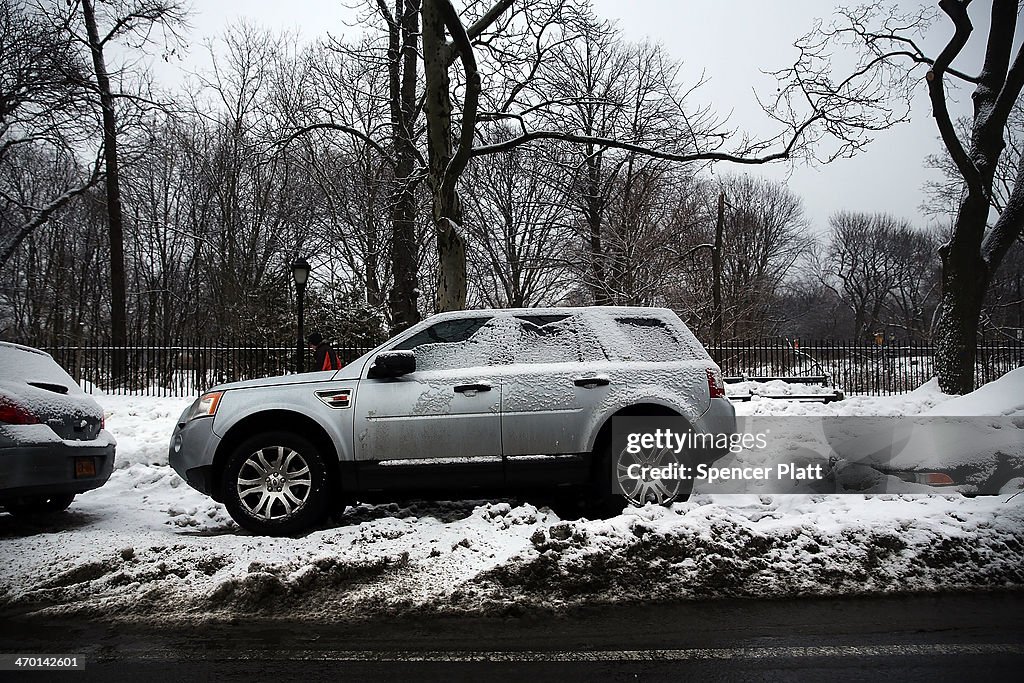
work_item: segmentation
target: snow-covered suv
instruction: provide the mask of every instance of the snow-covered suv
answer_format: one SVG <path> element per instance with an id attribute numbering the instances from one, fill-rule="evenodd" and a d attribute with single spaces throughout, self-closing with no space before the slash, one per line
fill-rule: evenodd
<path id="1" fill-rule="evenodd" d="M 637 486 L 625 481 L 621 463 L 612 463 L 612 417 L 659 416 L 682 421 L 695 433 L 734 433 L 735 411 L 725 396 L 719 368 L 681 320 L 671 310 L 654 308 L 585 307 L 466 311 L 436 315 L 412 327 L 338 371 L 297 374 L 221 385 L 200 396 L 180 417 L 170 444 L 170 464 L 190 485 L 224 503 L 238 524 L 257 533 L 291 534 L 308 528 L 350 502 L 416 497 L 474 498 L 544 489 L 582 495 L 592 514 L 620 513 L 626 501 L 664 503 L 688 494 L 688 487 Z M 723 453 L 709 452 L 700 457 L 712 460 Z"/>

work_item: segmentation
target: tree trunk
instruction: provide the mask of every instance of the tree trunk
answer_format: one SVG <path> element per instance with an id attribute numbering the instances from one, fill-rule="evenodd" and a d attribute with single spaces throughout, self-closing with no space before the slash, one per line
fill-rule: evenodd
<path id="1" fill-rule="evenodd" d="M 940 312 L 936 327 L 935 368 L 941 390 L 946 393 L 959 395 L 974 391 L 974 375 L 977 347 L 978 324 L 984 290 L 978 286 L 977 278 L 960 273 L 949 272 L 943 275 L 943 293 L 939 304 Z"/>
<path id="2" fill-rule="evenodd" d="M 935 329 L 935 368 L 941 390 L 949 394 L 965 394 L 974 390 L 975 366 L 980 313 L 989 281 L 989 266 L 981 256 L 980 250 L 988 213 L 988 201 L 970 192 L 961 205 L 950 241 L 939 249 L 942 266 L 942 289 Z"/>
<path id="3" fill-rule="evenodd" d="M 416 0 L 395 0 L 394 22 L 389 28 L 389 93 L 391 108 L 392 135 L 396 157 L 395 189 L 391 214 L 392 228 L 392 270 L 394 281 L 388 298 L 392 321 L 391 333 L 396 333 L 420 321 L 418 305 L 418 247 L 416 239 L 416 206 L 414 173 L 416 169 L 416 151 L 413 139 L 417 107 L 416 87 L 418 63 L 419 7 Z"/>
<path id="4" fill-rule="evenodd" d="M 394 281 L 389 297 L 393 334 L 403 330 L 419 321 L 417 268 L 418 254 L 416 239 L 416 207 L 415 196 L 410 177 L 415 169 L 414 157 L 403 151 L 399 151 L 396 197 L 392 211 L 392 266 Z M 398 144 L 396 148 L 404 147 L 404 144 Z"/>
<path id="5" fill-rule="evenodd" d="M 111 343 L 114 348 L 112 371 L 115 380 L 123 378 L 126 372 L 124 351 L 117 349 L 127 344 L 123 221 L 120 188 L 115 108 L 94 11 L 93 0 L 83 0 L 82 6 L 102 109 L 104 155 L 105 159 L 107 212 L 109 223 L 111 305 Z"/>
<path id="6" fill-rule="evenodd" d="M 437 313 L 465 309 L 467 286 L 465 242 L 461 231 L 462 221 L 462 210 L 457 191 L 457 179 L 448 174 L 453 155 L 452 124 L 452 108 L 448 70 L 450 48 L 446 45 L 444 17 L 437 0 L 422 0 L 422 43 L 426 86 L 425 107 L 427 121 L 429 174 L 433 196 L 433 218 L 435 227 L 438 261 L 438 278 L 435 304 Z"/>
<path id="7" fill-rule="evenodd" d="M 602 237 L 602 221 L 603 217 L 602 202 L 600 191 L 600 158 L 593 153 L 593 146 L 588 146 L 588 155 L 586 159 L 587 171 L 587 190 L 585 196 L 586 207 L 585 212 L 588 230 L 588 244 L 591 261 L 591 287 L 595 305 L 602 306 L 611 304 L 604 267 L 605 252 Z"/>

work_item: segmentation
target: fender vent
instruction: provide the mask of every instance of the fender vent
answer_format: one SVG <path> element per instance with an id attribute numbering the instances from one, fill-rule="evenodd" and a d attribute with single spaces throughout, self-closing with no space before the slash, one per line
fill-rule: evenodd
<path id="1" fill-rule="evenodd" d="M 342 389 L 338 390 L 321 390 L 314 393 L 324 404 L 333 409 L 345 409 L 350 407 L 352 389 Z"/>

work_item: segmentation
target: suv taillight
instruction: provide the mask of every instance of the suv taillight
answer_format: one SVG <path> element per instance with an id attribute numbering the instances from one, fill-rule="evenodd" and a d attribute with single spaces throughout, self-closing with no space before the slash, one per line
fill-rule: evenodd
<path id="1" fill-rule="evenodd" d="M 40 420 L 36 416 L 26 409 L 10 400 L 9 398 L 0 395 L 0 423 L 16 425 L 22 425 L 39 424 Z"/>
<path id="2" fill-rule="evenodd" d="M 708 386 L 710 398 L 720 398 L 725 397 L 725 384 L 720 370 L 711 368 L 707 368 L 706 373 L 707 371 Z"/>

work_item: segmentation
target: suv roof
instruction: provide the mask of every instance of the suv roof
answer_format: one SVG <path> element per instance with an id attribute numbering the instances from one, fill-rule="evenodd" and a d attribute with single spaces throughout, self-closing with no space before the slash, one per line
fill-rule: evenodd
<path id="1" fill-rule="evenodd" d="M 579 306 L 575 307 L 512 308 L 463 310 L 434 314 L 423 321 L 442 321 L 450 319 L 463 319 L 469 317 L 481 317 L 499 315 L 540 315 L 571 314 L 591 312 L 604 313 L 610 315 L 629 315 L 646 314 L 658 317 L 678 317 L 672 310 L 661 307 L 608 306 Z"/>

